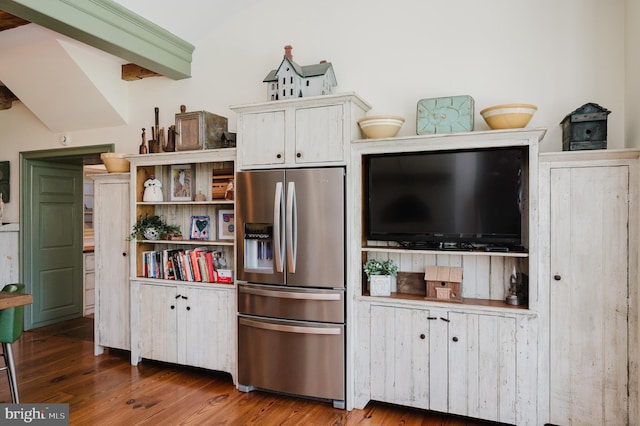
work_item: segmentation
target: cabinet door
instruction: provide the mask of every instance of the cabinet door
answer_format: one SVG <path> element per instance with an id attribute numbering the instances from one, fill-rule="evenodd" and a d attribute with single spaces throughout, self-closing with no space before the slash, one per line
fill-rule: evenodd
<path id="1" fill-rule="evenodd" d="M 110 180 L 109 176 L 96 178 L 94 187 L 95 203 L 94 215 L 95 232 L 95 337 L 96 353 L 101 353 L 103 346 L 130 350 L 130 301 L 128 265 L 128 244 L 127 237 L 129 233 L 129 181 L 127 177 L 118 181 Z"/>
<path id="2" fill-rule="evenodd" d="M 371 311 L 371 399 L 380 401 L 426 409 L 429 409 L 429 336 L 430 330 L 429 311 L 423 310 L 389 307 L 373 305 Z"/>
<path id="3" fill-rule="evenodd" d="M 332 105 L 309 108 L 301 108 L 296 110 L 295 121 L 295 163 L 301 163 L 334 162 L 343 160 L 344 156 L 343 115 L 343 105 Z"/>
<path id="4" fill-rule="evenodd" d="M 448 361 L 448 412 L 455 414 L 514 424 L 516 419 L 516 318 L 449 312 Z"/>
<path id="5" fill-rule="evenodd" d="M 177 308 L 181 301 L 174 286 L 161 286 L 146 284 L 141 284 L 139 301 L 140 307 L 140 357 L 174 363 L 178 363 L 177 344 Z"/>
<path id="6" fill-rule="evenodd" d="M 180 363 L 215 370 L 231 372 L 233 348 L 235 347 L 235 309 L 231 302 L 232 290 L 196 289 L 188 289 L 180 288 L 179 293 L 185 292 L 187 299 L 182 299 L 179 307 L 180 329 L 184 334 L 184 344 L 179 344 L 180 357 Z"/>
<path id="7" fill-rule="evenodd" d="M 550 372 L 550 422 L 563 425 L 604 424 L 617 425 L 628 424 L 628 292 L 629 288 L 628 265 L 628 236 L 629 208 L 626 200 L 629 189 L 628 166 L 551 168 L 550 263 Z"/>
<path id="8" fill-rule="evenodd" d="M 284 164 L 285 160 L 285 111 L 269 111 L 271 112 L 251 113 L 243 114 L 241 119 L 242 121 L 241 134 L 242 142 L 239 148 L 243 165 L 277 165 Z"/>

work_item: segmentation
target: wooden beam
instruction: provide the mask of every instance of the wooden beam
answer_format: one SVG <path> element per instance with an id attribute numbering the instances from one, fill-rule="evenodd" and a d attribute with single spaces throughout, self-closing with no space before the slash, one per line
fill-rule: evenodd
<path id="1" fill-rule="evenodd" d="M 0 85 L 0 110 L 11 109 L 13 101 L 17 101 L 19 100 L 6 86 Z"/>
<path id="2" fill-rule="evenodd" d="M 159 76 L 160 74 L 156 73 L 145 68 L 139 66 L 135 64 L 124 64 L 122 66 L 121 79 L 127 81 L 136 81 L 144 78 L 149 77 Z"/>
<path id="3" fill-rule="evenodd" d="M 164 76 L 177 80 L 191 77 L 191 63 L 194 46 L 153 23 L 134 13 L 111 0 L 0 0 L 0 9 L 11 14 L 72 38 Z"/>

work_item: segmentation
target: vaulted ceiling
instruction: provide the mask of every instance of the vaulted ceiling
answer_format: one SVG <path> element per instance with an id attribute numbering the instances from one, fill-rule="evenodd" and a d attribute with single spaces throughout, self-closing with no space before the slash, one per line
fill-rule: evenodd
<path id="1" fill-rule="evenodd" d="M 95 0 L 91 2 L 80 0 L 49 0 L 45 2 L 38 0 L 0 0 L 0 43 L 0 110 L 10 107 L 18 99 L 53 132 L 62 132 L 126 124 L 128 115 L 128 87 L 126 82 L 150 76 L 162 75 L 175 79 L 189 77 L 193 46 L 170 33 L 110 0 Z M 69 6 L 77 13 L 69 14 Z"/>

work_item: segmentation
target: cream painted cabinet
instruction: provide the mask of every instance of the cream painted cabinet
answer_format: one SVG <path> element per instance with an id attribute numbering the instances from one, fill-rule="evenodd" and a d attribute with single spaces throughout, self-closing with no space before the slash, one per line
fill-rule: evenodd
<path id="1" fill-rule="evenodd" d="M 344 164 L 348 161 L 350 140 L 360 134 L 355 120 L 363 116 L 370 106 L 354 94 L 346 94 L 294 99 L 231 107 L 238 115 L 238 162 L 240 168 L 303 166 L 314 164 Z"/>
<path id="2" fill-rule="evenodd" d="M 130 231 L 129 222 L 129 173 L 92 175 L 94 182 L 95 280 L 94 352 L 98 356 L 107 347 L 130 350 L 130 312 L 129 289 L 129 244 L 127 238 Z"/>
<path id="3" fill-rule="evenodd" d="M 86 316 L 94 314 L 95 310 L 95 256 L 94 252 L 85 252 L 83 255 L 83 295 L 84 293 L 83 302 L 83 315 Z"/>
<path id="4" fill-rule="evenodd" d="M 221 371 L 232 372 L 235 337 L 233 333 L 236 327 L 232 324 L 235 305 L 230 301 L 234 294 L 232 290 L 183 286 L 179 285 L 173 286 L 137 283 L 139 314 L 140 320 L 138 338 L 139 357 Z"/>
<path id="5" fill-rule="evenodd" d="M 610 425 L 637 424 L 638 379 L 634 361 L 638 355 L 637 320 L 638 316 L 637 239 L 637 188 L 638 184 L 637 151 L 619 152 L 568 153 L 543 156 L 541 182 L 543 186 L 549 185 L 541 198 L 544 211 L 549 211 L 549 221 L 541 224 L 542 246 L 548 247 L 541 271 L 541 281 L 548 287 L 548 319 L 549 343 L 547 365 L 541 369 L 548 374 L 549 392 L 549 421 L 554 424 L 571 425 L 595 424 Z"/>
<path id="6" fill-rule="evenodd" d="M 181 238 L 154 239 L 148 235 L 131 240 L 130 278 L 131 306 L 131 362 L 135 366 L 144 358 L 228 372 L 235 378 L 236 362 L 236 328 L 235 241 L 233 233 L 234 196 L 218 190 L 220 181 L 227 183 L 235 174 L 236 149 L 231 148 L 128 156 L 131 166 L 130 204 L 129 217 L 132 222 L 146 215 L 158 215 L 169 224 L 180 227 Z M 152 175 L 161 182 L 162 199 L 145 200 L 144 184 Z"/>
<path id="7" fill-rule="evenodd" d="M 440 307 L 414 308 L 371 304 L 371 385 L 371 399 L 391 403 L 507 423 L 526 424 L 536 403 L 528 401 L 530 394 L 529 385 L 523 380 L 518 382 L 518 368 L 531 368 L 525 353 L 530 349 L 525 339 L 519 349 L 517 335 L 528 328 L 519 326 L 519 321 L 527 322 L 527 316 L 458 312 Z"/>

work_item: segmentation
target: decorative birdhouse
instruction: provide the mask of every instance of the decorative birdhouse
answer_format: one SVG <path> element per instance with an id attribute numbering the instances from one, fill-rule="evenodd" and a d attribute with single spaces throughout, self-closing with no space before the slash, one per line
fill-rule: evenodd
<path id="1" fill-rule="evenodd" d="M 594 103 L 587 103 L 566 116 L 561 122 L 563 133 L 563 151 L 587 150 L 596 149 L 606 149 L 607 145 L 607 117 L 610 111 Z"/>
<path id="2" fill-rule="evenodd" d="M 457 302 L 462 302 L 462 279 L 463 273 L 461 267 L 433 266 L 427 266 L 425 271 L 426 291 L 426 295 L 425 299 L 430 300 Z"/>
<path id="3" fill-rule="evenodd" d="M 292 50 L 292 46 L 286 45 L 284 57 L 278 68 L 273 70 L 264 78 L 263 82 L 268 84 L 267 96 L 269 101 L 331 94 L 332 90 L 337 84 L 336 78 L 333 69 L 332 64 L 323 60 L 316 64 L 304 66 L 299 65 L 293 61 Z"/>

